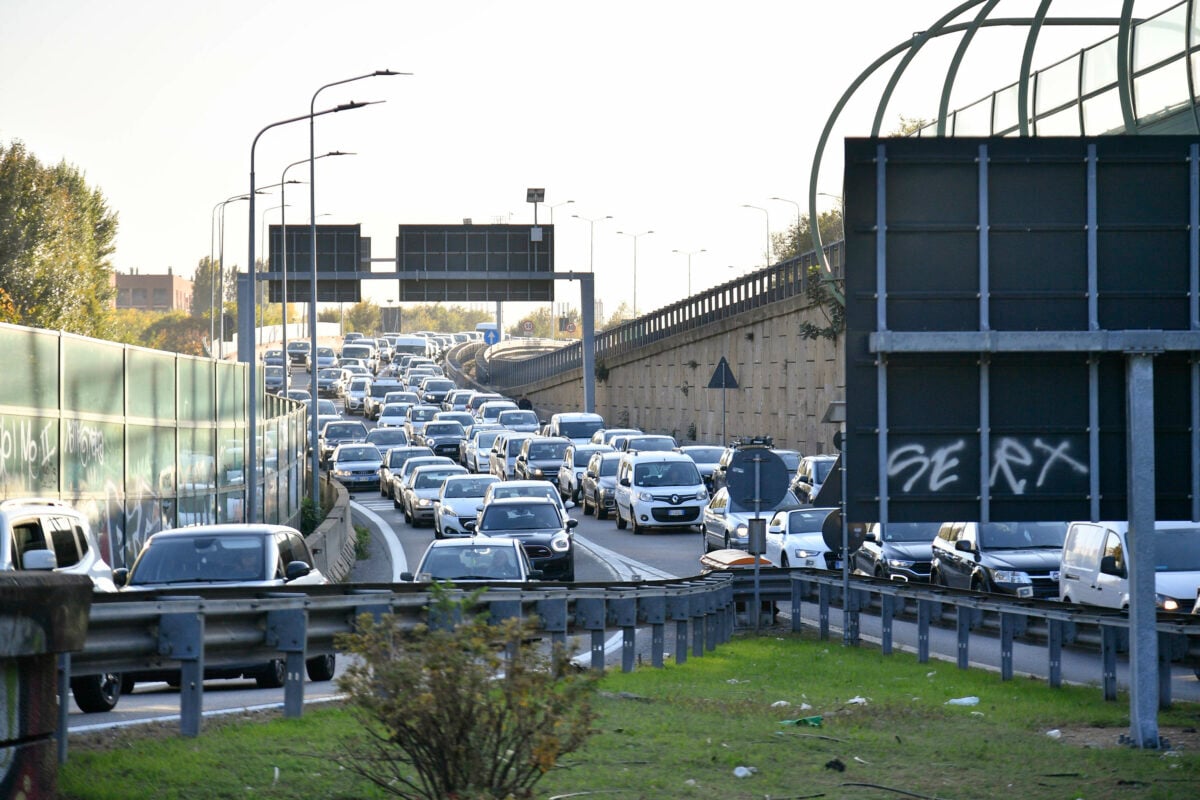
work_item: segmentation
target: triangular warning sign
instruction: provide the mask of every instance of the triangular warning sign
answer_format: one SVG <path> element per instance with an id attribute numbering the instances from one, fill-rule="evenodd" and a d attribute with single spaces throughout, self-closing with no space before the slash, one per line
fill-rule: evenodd
<path id="1" fill-rule="evenodd" d="M 721 357 L 719 362 L 707 387 L 711 389 L 734 389 L 739 388 L 738 382 L 734 376 L 725 357 Z"/>

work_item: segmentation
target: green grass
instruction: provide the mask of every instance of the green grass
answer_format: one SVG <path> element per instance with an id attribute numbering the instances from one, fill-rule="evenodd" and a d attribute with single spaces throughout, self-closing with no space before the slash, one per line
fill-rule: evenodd
<path id="1" fill-rule="evenodd" d="M 775 632 L 741 637 L 681 666 L 608 673 L 601 685 L 597 731 L 584 750 L 564 758 L 537 786 L 537 797 L 594 796 L 605 798 L 876 798 L 913 796 L 963 798 L 1193 798 L 1200 795 L 1200 707 L 1183 703 L 1159 715 L 1160 731 L 1176 749 L 1156 752 L 1115 745 L 1128 728 L 1128 698 L 1107 704 L 1094 686 L 1051 689 L 1027 676 L 1003 683 L 994 672 L 961 670 L 946 662 L 917 663 L 911 654 L 882 655 L 874 648 L 843 648 L 840 643 Z M 101 742 L 72 738 L 70 759 L 59 774 L 62 797 L 82 800 L 142 798 L 370 798 L 384 796 L 331 763 L 327 756 L 358 730 L 350 712 L 341 708 L 317 708 L 298 720 L 270 719 L 206 725 L 199 739 L 128 729 Z M 820 715 L 821 727 L 780 724 L 785 720 Z M 947 706 L 946 700 L 973 695 L 981 699 L 975 707 Z M 738 765 L 756 769 L 751 778 L 734 777 Z"/>

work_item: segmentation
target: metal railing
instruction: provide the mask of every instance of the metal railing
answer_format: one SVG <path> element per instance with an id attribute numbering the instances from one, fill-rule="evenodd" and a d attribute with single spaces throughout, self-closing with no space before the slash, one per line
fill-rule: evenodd
<path id="1" fill-rule="evenodd" d="M 806 294 L 812 281 L 811 270 L 821 264 L 815 250 L 746 275 L 599 333 L 595 337 L 595 363 L 599 365 L 671 336 L 698 329 L 763 306 Z M 492 385 L 507 388 L 533 383 L 582 366 L 581 342 L 559 348 L 554 352 L 520 361 L 488 361 L 487 367 Z M 837 241 L 824 249 L 835 281 L 844 278 L 845 241 Z"/>
<path id="2" fill-rule="evenodd" d="M 206 589 L 187 596 L 126 594 L 94 596 L 84 651 L 62 658 L 60 673 L 60 732 L 67 731 L 70 677 L 80 675 L 179 667 L 181 671 L 180 728 L 185 735 L 198 735 L 203 707 L 203 667 L 287 660 L 284 714 L 298 717 L 303 711 L 305 658 L 333 651 L 336 635 L 353 632 L 359 614 L 393 614 L 408 628 L 422 621 L 430 599 L 423 585 L 340 585 L 263 594 L 241 589 Z M 536 588 L 490 587 L 480 600 L 494 619 L 536 615 L 541 629 L 552 641 L 565 642 L 567 635 L 585 638 L 592 670 L 605 669 L 605 643 L 611 631 L 619 631 L 623 640 L 621 669 L 633 671 L 639 637 L 648 635 L 651 666 L 664 666 L 667 626 L 674 624 L 674 660 L 686 664 L 689 648 L 697 658 L 732 638 L 739 606 L 751 611 L 752 624 L 758 623 L 757 604 L 792 603 L 791 630 L 802 631 L 802 604 L 817 603 L 819 636 L 829 637 L 830 607 L 841 602 L 842 577 L 821 570 L 761 569 L 757 582 L 749 570 L 717 572 L 691 579 Z M 958 634 L 957 664 L 966 669 L 972 634 L 1001 638 L 1001 679 L 1013 677 L 1012 644 L 1016 639 L 1047 648 L 1048 684 L 1062 685 L 1061 650 L 1071 645 L 1100 651 L 1099 676 L 1105 700 L 1116 699 L 1116 655 L 1127 640 L 1129 621 L 1125 612 L 858 577 L 851 579 L 850 607 L 842 619 L 857 642 L 861 613 L 877 608 L 882 624 L 881 650 L 892 653 L 895 620 L 916 622 L 918 661 L 929 660 L 929 626 L 952 627 Z M 1200 665 L 1200 615 L 1162 614 L 1157 621 L 1160 649 L 1160 706 L 1170 705 L 1170 662 Z M 65 737 L 60 735 L 60 758 L 65 759 Z"/>

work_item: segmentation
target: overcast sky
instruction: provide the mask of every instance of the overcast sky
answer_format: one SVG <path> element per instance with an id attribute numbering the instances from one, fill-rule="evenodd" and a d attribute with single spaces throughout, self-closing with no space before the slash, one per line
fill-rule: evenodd
<path id="1" fill-rule="evenodd" d="M 767 229 L 783 230 L 797 208 L 772 196 L 804 203 L 817 139 L 843 90 L 875 59 L 956 6 L 949 0 L 688 0 L 415 1 L 209 0 L 203 4 L 154 0 L 4 0 L 0 21 L 0 142 L 20 140 L 45 163 L 64 160 L 80 168 L 120 217 L 113 265 L 120 271 L 191 273 L 211 249 L 212 210 L 221 200 L 248 190 L 251 144 L 259 130 L 276 121 L 307 114 L 311 97 L 324 84 L 386 68 L 414 75 L 377 78 L 323 91 L 317 108 L 361 99 L 387 103 L 318 119 L 316 151 L 349 150 L 358 155 L 317 162 L 317 210 L 323 223 L 361 223 L 377 257 L 393 257 L 397 224 L 533 221 L 526 187 L 547 189 L 538 221 L 556 223 L 557 270 L 587 270 L 592 258 L 606 315 L 632 299 L 633 239 L 616 233 L 655 232 L 638 239 L 638 306 L 641 313 L 683 298 L 688 287 L 687 258 L 673 250 L 692 251 L 693 292 L 763 264 Z M 995 29 L 981 33 L 964 63 L 951 107 L 961 107 L 1017 79 L 1023 32 Z M 916 58 L 887 109 L 885 133 L 904 116 L 932 118 L 954 41 L 946 40 Z M 885 77 L 863 86 L 844 112 L 820 171 L 819 192 L 841 194 L 841 138 L 868 135 Z M 255 157 L 258 186 L 279 182 L 284 166 L 308 157 L 308 125 L 276 127 L 260 138 Z M 1111 31 L 1048 30 L 1039 46 L 1034 66 L 1047 66 Z M 247 203 L 228 206 L 225 263 L 247 265 Z M 1120 15 L 1120 0 L 1056 0 L 1052 15 Z M 287 195 L 289 222 L 308 221 L 308 188 L 294 185 Z M 993 18 L 1032 15 L 1036 0 L 1002 0 Z M 279 223 L 277 195 L 257 200 L 256 238 L 264 221 Z M 366 291 L 380 302 L 396 295 L 394 282 L 373 281 Z M 558 299 L 578 306 L 578 287 L 559 282 Z M 1138 17 L 1176 3 L 1139 1 Z M 307 181 L 307 165 L 287 175 Z M 614 218 L 591 224 L 571 216 Z"/>

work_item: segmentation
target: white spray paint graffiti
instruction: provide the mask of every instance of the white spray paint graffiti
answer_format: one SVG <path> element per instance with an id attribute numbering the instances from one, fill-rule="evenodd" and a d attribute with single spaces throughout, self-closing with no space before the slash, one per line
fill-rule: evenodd
<path id="1" fill-rule="evenodd" d="M 54 422 L 42 421 L 40 431 L 35 432 L 33 418 L 0 417 L 0 482 L 6 485 L 11 481 L 26 489 L 40 489 L 43 472 L 56 470 L 57 449 L 54 445 L 53 428 Z"/>
<path id="2" fill-rule="evenodd" d="M 1015 495 L 1023 495 L 1030 488 L 1028 476 L 1036 472 L 1033 488 L 1038 489 L 1044 487 L 1052 469 L 1058 466 L 1078 475 L 1087 476 L 1090 467 L 1069 455 L 1071 443 L 1067 439 L 1051 446 L 1038 437 L 1033 440 L 1031 447 L 1012 437 L 999 438 L 992 454 L 992 468 L 989 478 L 989 486 L 994 489 L 999 487 Z M 907 444 L 893 450 L 888 457 L 887 474 L 890 479 L 908 476 L 900 486 L 902 493 L 910 493 L 920 484 L 920 491 L 937 492 L 959 480 L 958 468 L 961 464 L 958 455 L 966 448 L 966 440 L 960 440 L 930 452 L 920 443 Z"/>
<path id="3" fill-rule="evenodd" d="M 74 420 L 66 420 L 67 429 L 65 446 L 67 454 L 75 458 L 86 470 L 93 465 L 103 466 L 106 455 L 106 445 L 103 431 L 82 421 Z"/>

